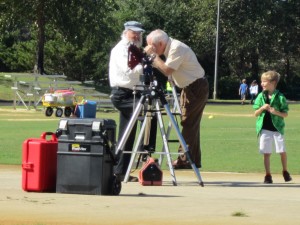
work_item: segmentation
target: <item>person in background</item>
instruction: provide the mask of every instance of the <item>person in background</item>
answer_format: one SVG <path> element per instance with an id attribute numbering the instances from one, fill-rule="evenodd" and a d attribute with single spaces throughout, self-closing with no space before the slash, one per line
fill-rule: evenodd
<path id="1" fill-rule="evenodd" d="M 200 133 L 200 124 L 203 112 L 208 98 L 209 90 L 208 82 L 205 76 L 205 71 L 199 63 L 195 54 L 189 46 L 179 41 L 168 36 L 163 30 L 158 29 L 151 32 L 147 37 L 147 45 L 144 49 L 147 55 L 151 55 L 153 59 L 153 66 L 159 69 L 167 77 L 172 76 L 173 80 L 178 87 L 182 88 L 180 100 L 182 115 L 181 121 L 182 129 L 182 135 L 188 145 L 191 158 L 197 168 L 201 167 Z M 174 169 L 180 169 L 191 168 L 190 161 L 189 163 L 185 154 L 182 154 L 173 162 Z M 166 60 L 164 62 L 159 56 L 165 55 Z M 183 150 L 180 145 L 178 150 L 181 154 Z"/>
<path id="2" fill-rule="evenodd" d="M 246 79 L 243 79 L 241 84 L 240 85 L 239 89 L 239 93 L 241 100 L 241 104 L 244 105 L 245 103 L 246 98 L 248 90 L 248 85 L 246 83 Z"/>
<path id="3" fill-rule="evenodd" d="M 264 155 L 264 165 L 266 174 L 264 179 L 264 183 L 273 183 L 270 166 L 270 157 L 272 152 L 273 144 L 275 144 L 276 153 L 279 153 L 281 157 L 282 169 L 282 174 L 286 183 L 292 180 L 292 179 L 287 169 L 287 158 L 285 142 L 284 137 L 284 132 L 285 124 L 284 120 L 288 115 L 288 105 L 285 96 L 276 89 L 280 76 L 277 72 L 273 71 L 268 71 L 263 73 L 261 77 L 261 85 L 263 90 L 257 97 L 253 106 L 255 110 L 254 114 L 257 118 L 256 123 L 256 128 L 257 134 L 259 138 L 259 152 Z"/>
<path id="4" fill-rule="evenodd" d="M 253 103 L 258 93 L 258 85 L 256 80 L 253 80 L 251 84 L 249 89 L 251 98 L 250 104 L 254 104 Z"/>

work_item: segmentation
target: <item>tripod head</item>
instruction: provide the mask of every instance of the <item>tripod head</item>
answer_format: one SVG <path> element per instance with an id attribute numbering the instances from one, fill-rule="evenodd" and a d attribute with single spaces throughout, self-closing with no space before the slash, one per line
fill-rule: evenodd
<path id="1" fill-rule="evenodd" d="M 163 89 L 161 86 L 157 86 L 153 84 L 154 79 L 153 68 L 152 64 L 154 59 L 152 56 L 149 56 L 134 44 L 130 44 L 128 48 L 128 64 L 129 68 L 133 69 L 135 66 L 141 63 L 143 67 L 143 74 L 140 75 L 140 80 L 142 83 L 142 85 L 136 85 L 136 88 L 142 88 L 141 94 L 147 97 L 147 98 L 150 102 L 153 99 L 160 99 L 163 105 L 168 103 L 167 102 L 165 98 Z"/>

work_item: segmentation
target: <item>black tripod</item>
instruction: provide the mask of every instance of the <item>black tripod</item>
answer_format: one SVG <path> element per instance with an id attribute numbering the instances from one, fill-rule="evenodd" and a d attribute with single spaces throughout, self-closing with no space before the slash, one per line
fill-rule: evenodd
<path id="1" fill-rule="evenodd" d="M 176 132 L 179 141 L 183 149 L 185 154 L 193 169 L 200 185 L 204 186 L 199 170 L 192 161 L 190 155 L 189 150 L 185 141 L 181 134 L 177 124 L 172 113 L 170 109 L 162 88 L 155 86 L 150 85 L 145 86 L 142 92 L 141 97 L 135 109 L 127 127 L 117 147 L 116 151 L 116 155 L 121 151 L 122 151 L 134 125 L 140 115 L 144 105 L 148 100 L 148 107 L 154 106 L 156 115 L 158 120 L 162 138 L 165 152 L 162 152 L 162 154 L 166 154 L 170 171 L 172 178 L 173 185 L 177 185 L 176 179 L 173 167 L 169 149 L 168 144 L 168 140 L 167 135 L 165 131 L 159 102 L 163 106 L 168 117 L 172 125 Z M 132 167 L 137 153 L 145 154 L 145 152 L 138 152 L 138 150 L 142 144 L 142 139 L 145 139 L 149 133 L 151 115 L 153 110 L 148 110 L 145 115 L 137 141 L 137 142 L 132 152 L 123 152 L 126 153 L 131 153 L 131 159 L 124 179 L 124 183 L 128 181 L 130 173 Z"/>

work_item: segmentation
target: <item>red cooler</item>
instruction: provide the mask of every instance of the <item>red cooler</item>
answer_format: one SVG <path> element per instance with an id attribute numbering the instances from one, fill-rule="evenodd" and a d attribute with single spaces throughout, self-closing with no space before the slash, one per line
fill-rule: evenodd
<path id="1" fill-rule="evenodd" d="M 41 138 L 29 138 L 23 142 L 22 165 L 22 187 L 24 191 L 47 192 L 55 192 L 56 186 L 57 157 L 57 151 L 58 143 L 57 138 L 55 134 L 51 132 L 45 132 L 41 134 Z M 46 139 L 46 135 L 52 135 L 52 138 L 50 140 Z"/>

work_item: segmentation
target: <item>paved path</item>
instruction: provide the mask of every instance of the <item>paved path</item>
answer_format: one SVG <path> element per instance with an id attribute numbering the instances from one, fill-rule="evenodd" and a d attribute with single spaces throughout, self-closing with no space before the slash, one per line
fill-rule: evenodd
<path id="1" fill-rule="evenodd" d="M 34 193 L 26 192 L 21 189 L 21 171 L 20 166 L 6 166 L 0 165 L 0 225 L 89 225 L 107 225 L 164 225 L 181 224 L 230 225 L 280 225 L 298 225 L 300 220 L 300 197 L 299 193 L 300 181 L 300 175 L 293 176 L 294 181 L 290 183 L 284 183 L 281 175 L 273 175 L 274 184 L 270 185 L 262 184 L 263 174 L 215 173 L 201 173 L 206 187 L 201 187 L 196 183 L 197 179 L 192 171 L 176 171 L 178 186 L 172 186 L 168 171 L 164 171 L 164 179 L 163 186 L 143 186 L 138 183 L 124 183 L 120 196 L 103 196 L 48 193 Z"/>

